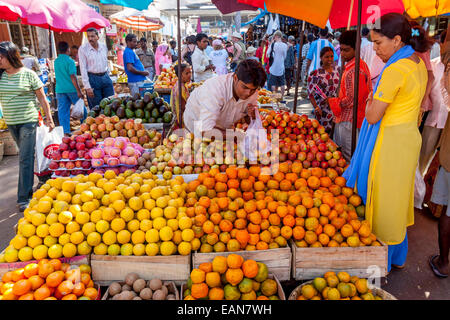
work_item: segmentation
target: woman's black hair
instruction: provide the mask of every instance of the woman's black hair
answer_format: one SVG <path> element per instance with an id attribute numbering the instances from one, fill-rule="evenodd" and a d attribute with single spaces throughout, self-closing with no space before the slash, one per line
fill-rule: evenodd
<path id="1" fill-rule="evenodd" d="M 348 45 L 349 46 L 354 49 L 356 48 L 357 34 L 356 30 L 349 30 L 342 33 L 339 40 L 340 44 Z"/>
<path id="2" fill-rule="evenodd" d="M 235 71 L 237 78 L 245 83 L 250 83 L 257 87 L 263 87 L 266 81 L 267 77 L 266 73 L 261 64 L 257 61 L 253 59 L 245 59 L 238 65 Z"/>
<path id="3" fill-rule="evenodd" d="M 334 52 L 332 48 L 330 47 L 324 47 L 320 52 L 320 58 L 321 58 L 328 52 L 332 52 L 334 55 Z M 320 61 L 320 65 L 322 66 L 322 61 Z"/>
<path id="4" fill-rule="evenodd" d="M 186 68 L 189 67 L 190 67 L 190 65 L 186 63 L 182 63 L 181 66 L 181 73 L 183 73 Z M 175 65 L 174 70 L 175 68 L 175 74 L 176 74 L 179 79 L 181 77 L 178 74 L 178 65 Z"/>
<path id="5" fill-rule="evenodd" d="M 20 56 L 20 52 L 18 47 L 13 43 L 9 41 L 2 41 L 4 42 L 0 42 L 0 55 L 7 59 L 11 66 L 17 69 L 23 67 L 23 64 Z M 6 69 L 0 69 L 0 80 L 5 70 Z"/>
<path id="6" fill-rule="evenodd" d="M 432 44 L 425 31 L 416 21 L 409 21 L 404 15 L 397 13 L 387 13 L 381 17 L 375 22 L 375 26 L 380 26 L 380 28 L 374 28 L 373 31 L 383 35 L 391 39 L 398 35 L 400 36 L 403 43 L 407 45 L 411 45 L 414 50 L 420 52 L 425 52 L 429 50 Z"/>

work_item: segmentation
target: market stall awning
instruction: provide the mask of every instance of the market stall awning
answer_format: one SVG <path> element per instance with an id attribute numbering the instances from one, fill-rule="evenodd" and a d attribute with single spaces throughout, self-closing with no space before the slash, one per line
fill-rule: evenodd
<path id="1" fill-rule="evenodd" d="M 24 0 L 20 1 L 14 0 L 0 0 L 0 19 L 15 21 L 20 18 L 22 24 L 31 25 L 48 29 L 58 32 L 80 32 L 92 27 L 98 29 L 109 27 L 110 25 L 109 21 L 99 14 L 94 10 L 80 0 L 63 1 L 59 0 L 48 0 L 44 1 L 36 0 Z"/>
<path id="2" fill-rule="evenodd" d="M 159 19 L 160 15 L 159 11 L 154 8 L 151 10 L 138 10 L 127 8 L 110 16 L 111 21 L 115 22 L 119 26 L 125 28 L 130 28 L 134 30 L 141 31 L 149 31 L 158 30 L 164 27 L 164 23 Z"/>
<path id="3" fill-rule="evenodd" d="M 236 0 L 212 0 L 212 2 L 222 14 L 228 14 L 239 11 L 248 10 L 257 10 L 258 8 L 254 6 L 242 3 L 240 3 Z"/>
<path id="4" fill-rule="evenodd" d="M 404 6 L 407 13 L 411 18 L 424 17 L 429 17 L 446 14 L 450 12 L 450 0 L 403 0 Z"/>
<path id="5" fill-rule="evenodd" d="M 103 4 L 107 4 L 118 5 L 129 8 L 133 8 L 139 10 L 143 10 L 147 9 L 149 5 L 154 1 L 152 0 L 101 0 L 99 1 Z"/>

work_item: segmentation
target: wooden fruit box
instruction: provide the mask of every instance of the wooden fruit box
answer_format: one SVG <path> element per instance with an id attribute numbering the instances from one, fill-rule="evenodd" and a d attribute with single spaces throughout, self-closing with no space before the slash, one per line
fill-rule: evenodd
<path id="1" fill-rule="evenodd" d="M 270 273 L 272 273 L 281 281 L 290 280 L 291 275 L 292 257 L 291 249 L 288 247 L 274 249 L 262 250 L 247 251 L 225 252 L 204 253 L 194 252 L 192 262 L 193 268 L 197 268 L 201 263 L 210 262 L 217 256 L 227 256 L 232 253 L 234 253 L 242 256 L 245 260 L 250 259 L 266 264 Z"/>
<path id="2" fill-rule="evenodd" d="M 31 260 L 29 261 L 20 262 L 8 263 L 0 263 L 0 279 L 4 273 L 17 269 L 22 268 L 31 263 L 38 263 L 38 260 Z M 67 258 L 63 257 L 58 259 L 63 263 L 67 263 L 71 265 L 77 265 L 88 264 L 89 266 L 89 256 L 87 255 L 78 255 L 80 256 L 76 256 L 69 258 Z"/>
<path id="3" fill-rule="evenodd" d="M 173 293 L 175 295 L 175 299 L 177 300 L 181 300 L 180 299 L 179 293 L 175 284 L 173 281 L 170 281 L 163 283 L 170 288 L 167 288 L 170 290 L 169 293 Z M 109 286 L 101 299 L 102 300 L 110 300 L 109 290 Z M 126 283 L 124 281 L 120 281 L 119 284 L 122 285 Z M 151 279 L 146 279 L 149 280 Z"/>
<path id="4" fill-rule="evenodd" d="M 119 256 L 97 255 L 91 255 L 91 259 L 92 277 L 95 282 L 101 285 L 106 286 L 115 281 L 119 282 L 124 280 L 128 273 L 134 272 L 138 274 L 144 279 L 150 279 L 157 278 L 163 281 L 172 281 L 179 285 L 188 278 L 190 274 L 190 263 L 191 259 L 190 255 L 182 256 L 183 255 L 160 256 Z"/>
<path id="5" fill-rule="evenodd" d="M 393 295 L 382 289 L 377 287 L 373 287 L 372 289 L 371 287 L 372 292 L 378 296 L 379 296 L 384 300 L 398 300 Z M 301 296 L 301 291 L 302 287 L 309 284 L 313 284 L 313 281 L 309 281 L 304 283 L 303 283 L 294 289 L 289 296 L 288 300 L 297 300 L 298 297 Z"/>
<path id="6" fill-rule="evenodd" d="M 280 282 L 276 276 L 274 274 L 270 273 L 268 275 L 268 279 L 273 279 L 276 281 L 277 285 L 277 290 L 278 296 L 280 300 L 286 300 L 285 294 Z M 185 284 L 186 286 L 186 283 L 182 283 L 180 291 L 180 300 L 184 300 L 183 294 L 186 289 Z"/>
<path id="7" fill-rule="evenodd" d="M 292 254 L 292 275 L 295 280 L 308 280 L 323 276 L 326 272 L 331 271 L 337 272 L 342 271 L 346 271 L 352 276 L 357 276 L 361 278 L 367 278 L 375 275 L 373 268 L 378 267 L 380 273 L 376 276 L 383 277 L 387 275 L 388 246 L 378 240 L 383 246 L 366 246 L 354 248 L 352 247 L 330 247 L 310 248 L 312 247 L 303 248 L 297 247 L 295 243 L 291 240 Z"/>

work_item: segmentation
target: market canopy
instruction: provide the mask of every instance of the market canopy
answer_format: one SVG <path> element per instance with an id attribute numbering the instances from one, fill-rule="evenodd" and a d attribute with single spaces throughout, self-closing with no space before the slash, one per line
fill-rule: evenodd
<path id="1" fill-rule="evenodd" d="M 358 0 L 237 0 L 238 2 L 267 10 L 272 13 L 277 13 L 298 19 L 303 20 L 323 28 L 330 19 L 330 24 L 333 29 L 357 25 L 357 14 Z M 450 12 L 450 0 L 362 0 L 362 24 L 373 23 L 376 18 L 390 12 L 407 13 L 411 18 L 435 16 L 445 14 Z"/>
<path id="2" fill-rule="evenodd" d="M 22 24 L 30 25 L 52 30 L 56 32 L 82 32 L 92 27 L 98 29 L 109 27 L 110 25 L 109 21 L 99 14 L 93 9 L 80 0 L 63 1 L 59 0 L 23 0 L 19 1 L 15 0 L 0 0 L 0 19 L 4 19 L 10 21 L 15 21 L 20 18 Z"/>
<path id="3" fill-rule="evenodd" d="M 111 21 L 115 22 L 119 26 L 125 28 L 130 28 L 134 30 L 141 31 L 149 31 L 158 30 L 164 27 L 164 23 L 160 20 L 159 16 L 159 12 L 148 10 L 141 10 L 143 11 L 128 8 L 110 16 Z"/>
<path id="4" fill-rule="evenodd" d="M 258 8 L 254 6 L 242 3 L 239 3 L 238 0 L 211 0 L 212 2 L 222 14 L 227 14 L 232 13 L 237 11 L 250 10 L 257 10 Z"/>
<path id="5" fill-rule="evenodd" d="M 152 0 L 101 0 L 99 1 L 103 4 L 107 4 L 118 5 L 129 8 L 133 8 L 139 10 L 143 10 L 147 9 L 149 5 L 154 1 Z"/>

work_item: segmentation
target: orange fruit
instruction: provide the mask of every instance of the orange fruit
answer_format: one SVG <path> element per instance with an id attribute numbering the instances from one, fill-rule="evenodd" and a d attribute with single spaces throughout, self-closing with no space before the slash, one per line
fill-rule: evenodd
<path id="1" fill-rule="evenodd" d="M 92 287 L 87 287 L 84 292 L 83 295 L 91 299 L 92 300 L 96 300 L 98 296 L 98 292 L 96 288 Z"/>
<path id="2" fill-rule="evenodd" d="M 303 227 L 301 226 L 295 226 L 292 231 L 292 234 L 295 240 L 299 240 L 298 241 L 303 239 L 305 235 L 305 231 Z"/>
<path id="3" fill-rule="evenodd" d="M 207 272 L 205 281 L 206 283 L 210 288 L 219 287 L 221 286 L 221 278 L 219 273 L 217 272 Z"/>
<path id="4" fill-rule="evenodd" d="M 32 276 L 28 279 L 31 283 L 31 290 L 35 290 L 44 284 L 45 280 L 40 277 L 38 276 L 40 275 L 35 275 L 33 276 Z"/>
<path id="5" fill-rule="evenodd" d="M 212 263 L 210 262 L 200 263 L 198 270 L 199 269 L 205 272 L 205 273 L 212 272 Z"/>
<path id="6" fill-rule="evenodd" d="M 198 284 L 204 282 L 205 280 L 205 271 L 204 271 L 200 269 L 196 268 L 192 270 L 190 275 L 191 279 L 194 284 Z"/>
<path id="7" fill-rule="evenodd" d="M 245 261 L 244 262 L 242 265 L 242 269 L 245 277 L 250 278 L 254 278 L 258 273 L 258 267 L 257 263 L 253 260 L 250 259 Z"/>
<path id="8" fill-rule="evenodd" d="M 74 285 L 72 292 L 74 294 L 78 297 L 82 296 L 84 294 L 85 290 L 85 285 L 81 282 L 79 282 Z"/>
<path id="9" fill-rule="evenodd" d="M 336 177 L 334 181 L 335 184 L 341 187 L 345 187 L 346 183 L 346 179 L 343 177 Z"/>
<path id="10" fill-rule="evenodd" d="M 250 175 L 249 170 L 245 168 L 239 168 L 237 171 L 237 176 L 240 180 L 244 179 L 248 179 L 248 178 Z"/>
<path id="11" fill-rule="evenodd" d="M 44 263 L 39 266 L 38 274 L 40 277 L 45 279 L 50 273 L 54 272 L 54 266 L 48 263 Z"/>
<path id="12" fill-rule="evenodd" d="M 223 300 L 224 298 L 224 292 L 222 288 L 217 287 L 213 287 L 213 288 L 209 290 L 209 300 Z"/>
<path id="13" fill-rule="evenodd" d="M 34 300 L 34 294 L 31 292 L 25 294 L 21 296 L 20 296 L 18 300 Z"/>
<path id="14" fill-rule="evenodd" d="M 16 282 L 22 279 L 25 279 L 24 270 L 24 268 L 20 268 L 13 271 L 12 276 L 12 281 L 15 282 Z"/>
<path id="15" fill-rule="evenodd" d="M 27 293 L 31 290 L 32 286 L 32 282 L 27 279 L 22 279 L 18 281 L 17 281 L 12 288 L 12 291 L 14 295 L 19 296 L 23 295 Z"/>
<path id="16" fill-rule="evenodd" d="M 39 267 L 38 264 L 34 263 L 30 263 L 24 267 L 24 274 L 26 278 L 29 278 L 33 276 L 38 274 Z"/>
<path id="17" fill-rule="evenodd" d="M 55 271 L 57 271 L 61 269 L 62 264 L 60 260 L 58 259 L 53 259 L 49 260 L 49 262 L 53 267 Z"/>
<path id="18" fill-rule="evenodd" d="M 230 179 L 227 181 L 227 185 L 231 190 L 231 188 L 238 189 L 240 185 L 239 180 L 235 179 Z"/>
<path id="19" fill-rule="evenodd" d="M 250 238 L 248 231 L 244 229 L 245 230 L 238 230 L 236 233 L 236 238 L 239 242 L 242 245 L 240 246 L 245 246 L 248 242 Z"/>
<path id="20" fill-rule="evenodd" d="M 53 272 L 47 276 L 46 281 L 47 286 L 52 287 L 58 287 L 60 283 L 64 280 L 65 276 L 64 272 L 60 271 L 57 271 Z"/>
<path id="21" fill-rule="evenodd" d="M 43 286 L 34 291 L 34 299 L 37 300 L 43 300 L 49 297 L 50 297 L 51 293 L 49 288 L 45 286 Z"/>
<path id="22" fill-rule="evenodd" d="M 212 264 L 212 270 L 221 274 L 224 274 L 226 271 L 228 267 L 227 262 L 227 258 L 223 256 L 217 256 L 213 259 Z"/>
<path id="23" fill-rule="evenodd" d="M 208 285 L 205 283 L 200 283 L 196 284 L 192 284 L 191 291 L 192 298 L 193 297 L 197 299 L 203 298 L 207 296 L 209 291 Z"/>
<path id="24" fill-rule="evenodd" d="M 65 295 L 61 300 L 78 300 L 77 296 L 74 294 L 67 294 L 69 295 Z"/>
<path id="25" fill-rule="evenodd" d="M 239 268 L 234 268 L 236 269 L 230 268 L 226 271 L 225 276 L 225 277 L 228 282 L 229 283 L 234 286 L 238 285 L 242 280 L 244 276 L 243 271 Z"/>
<path id="26" fill-rule="evenodd" d="M 240 268 L 242 264 L 244 261 L 243 257 L 237 254 L 231 254 L 227 256 L 227 264 L 229 268 L 234 268 L 232 269 Z"/>
<path id="27" fill-rule="evenodd" d="M 259 250 L 267 250 L 269 248 L 267 243 L 263 241 L 259 241 L 256 245 L 256 249 Z"/>
<path id="28" fill-rule="evenodd" d="M 80 278 L 81 282 L 85 284 L 86 287 L 88 287 L 90 283 L 91 279 L 90 275 L 87 273 L 81 273 Z"/>
<path id="29" fill-rule="evenodd" d="M 238 176 L 238 172 L 236 168 L 234 167 L 228 167 L 225 172 L 226 172 L 227 175 L 229 179 L 236 179 Z"/>

